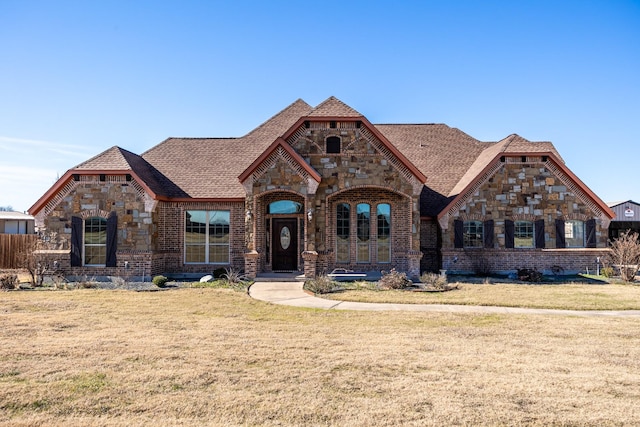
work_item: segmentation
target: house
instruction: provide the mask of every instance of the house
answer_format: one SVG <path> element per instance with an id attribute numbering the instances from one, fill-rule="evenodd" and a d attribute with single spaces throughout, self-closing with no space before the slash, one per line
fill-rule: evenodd
<path id="1" fill-rule="evenodd" d="M 421 271 L 445 269 L 453 272 L 510 271 L 524 267 L 557 272 L 583 271 L 607 250 L 607 229 L 614 214 L 566 165 L 551 142 L 532 142 L 514 134 L 496 142 L 483 142 L 444 124 L 372 124 L 365 116 L 332 96 L 314 108 L 299 99 L 244 136 L 233 138 L 169 138 L 140 155 L 115 146 L 67 171 L 30 209 L 39 227 L 55 232 L 67 254 L 58 262 L 68 275 L 118 275 L 128 268 L 148 274 L 207 273 L 222 267 L 234 267 L 252 277 L 268 272 L 302 271 L 308 278 L 338 268 L 357 271 L 377 271 L 395 268 L 416 278 Z"/>
<path id="2" fill-rule="evenodd" d="M 35 234 L 35 218 L 32 216 L 24 213 L 12 211 L 0 211 L 0 234 Z"/>
<path id="3" fill-rule="evenodd" d="M 640 205 L 632 200 L 625 201 L 622 201 L 607 203 L 614 213 L 615 217 L 610 224 L 608 236 L 610 240 L 616 240 L 622 232 L 630 231 L 640 234 Z"/>

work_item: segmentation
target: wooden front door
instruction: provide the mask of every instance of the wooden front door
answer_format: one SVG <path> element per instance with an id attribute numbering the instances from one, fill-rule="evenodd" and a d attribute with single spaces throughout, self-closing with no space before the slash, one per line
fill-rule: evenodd
<path id="1" fill-rule="evenodd" d="M 275 271 L 296 271 L 298 267 L 298 250 L 297 227 L 297 218 L 273 218 L 272 237 L 273 252 L 272 269 Z"/>

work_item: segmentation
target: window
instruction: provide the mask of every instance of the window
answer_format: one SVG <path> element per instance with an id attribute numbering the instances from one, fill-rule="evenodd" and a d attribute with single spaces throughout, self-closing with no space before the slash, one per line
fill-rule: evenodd
<path id="1" fill-rule="evenodd" d="M 370 208 L 369 204 L 362 203 L 357 205 L 356 211 L 357 217 L 357 241 L 356 245 L 357 261 L 359 263 L 365 263 L 370 261 L 369 247 L 370 239 Z"/>
<path id="2" fill-rule="evenodd" d="M 326 141 L 326 153 L 340 153 L 341 150 L 340 147 L 341 142 L 339 137 L 328 137 Z"/>
<path id="3" fill-rule="evenodd" d="M 391 250 L 390 237 L 391 227 L 390 204 L 379 204 L 377 207 L 377 258 L 379 263 L 391 263 Z"/>
<path id="4" fill-rule="evenodd" d="M 84 243 L 83 241 L 84 264 L 89 266 L 106 265 L 106 256 L 107 252 L 106 248 L 107 244 L 107 220 L 100 217 L 92 217 L 86 219 L 84 223 Z"/>
<path id="5" fill-rule="evenodd" d="M 514 228 L 514 248 L 534 248 L 534 229 L 533 222 L 529 221 L 515 221 Z"/>
<path id="6" fill-rule="evenodd" d="M 225 264 L 229 263 L 230 235 L 230 211 L 186 211 L 185 232 L 185 263 L 202 263 Z"/>
<path id="7" fill-rule="evenodd" d="M 463 225 L 463 246 L 472 248 L 483 247 L 484 241 L 484 236 L 483 223 L 479 221 L 465 221 Z"/>
<path id="8" fill-rule="evenodd" d="M 584 222 L 577 220 L 569 220 L 564 222 L 565 241 L 567 247 L 585 247 L 584 232 Z"/>
<path id="9" fill-rule="evenodd" d="M 337 246 L 336 251 L 337 255 L 336 260 L 339 263 L 348 263 L 350 260 L 349 240 L 350 234 L 350 206 L 344 202 L 337 205 L 336 216 L 336 232 Z"/>
<path id="10" fill-rule="evenodd" d="M 281 200 L 279 201 L 273 202 L 268 205 L 267 214 L 297 214 L 302 213 L 303 209 L 303 204 L 289 200 Z"/>

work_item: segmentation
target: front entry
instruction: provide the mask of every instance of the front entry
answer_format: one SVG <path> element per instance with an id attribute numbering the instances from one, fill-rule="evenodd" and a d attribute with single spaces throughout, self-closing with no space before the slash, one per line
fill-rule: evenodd
<path id="1" fill-rule="evenodd" d="M 272 234 L 273 250 L 272 267 L 273 271 L 296 271 L 298 268 L 298 250 L 297 227 L 297 218 L 273 218 Z"/>

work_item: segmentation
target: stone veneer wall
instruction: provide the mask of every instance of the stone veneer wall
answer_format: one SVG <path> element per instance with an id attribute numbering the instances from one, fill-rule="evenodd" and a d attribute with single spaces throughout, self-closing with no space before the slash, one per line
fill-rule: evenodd
<path id="1" fill-rule="evenodd" d="M 72 191 L 62 197 L 56 205 L 50 208 L 49 214 L 44 218 L 44 227 L 47 233 L 54 234 L 60 248 L 67 251 L 63 258 L 58 254 L 51 254 L 60 264 L 65 275 L 79 277 L 121 276 L 125 274 L 134 274 L 133 271 L 146 276 L 152 274 L 152 253 L 155 248 L 157 239 L 156 217 L 154 212 L 147 212 L 145 204 L 145 198 L 138 183 L 133 180 L 127 180 L 124 175 L 80 175 Z M 118 216 L 117 267 L 70 267 L 71 217 L 76 216 L 87 218 L 96 216 L 106 218 L 113 211 Z M 125 262 L 129 268 L 125 270 Z"/>
<path id="2" fill-rule="evenodd" d="M 246 199 L 246 205 L 252 207 L 256 224 L 246 232 L 255 240 L 255 248 L 248 245 L 247 250 L 256 249 L 260 254 L 259 269 L 269 269 L 264 244 L 265 235 L 264 224 L 267 204 L 273 200 L 289 199 L 305 204 L 303 219 L 312 211 L 312 221 L 304 220 L 304 243 L 299 252 L 317 252 L 318 256 L 306 256 L 307 262 L 316 261 L 315 269 L 306 265 L 306 271 L 327 272 L 337 267 L 368 271 L 395 268 L 405 272 L 411 267 L 414 277 L 418 272 L 420 241 L 420 225 L 418 195 L 414 195 L 414 184 L 408 174 L 368 131 L 357 128 L 355 123 L 335 123 L 335 128 L 328 123 L 311 123 L 309 128 L 300 128 L 287 142 L 322 176 L 316 190 L 299 166 L 291 165 L 291 159 L 284 153 L 274 153 L 257 169 Z M 352 219 L 352 236 L 356 236 L 355 209 L 357 203 L 368 203 L 371 207 L 371 263 L 355 263 L 355 243 L 351 249 L 352 263 L 338 265 L 335 261 L 335 205 L 340 202 L 349 202 L 354 212 Z M 376 206 L 380 203 L 390 203 L 392 213 L 392 263 L 379 264 L 376 259 Z M 341 153 L 326 153 L 325 141 L 330 137 L 340 137 Z M 305 266 L 303 260 L 299 257 L 299 270 Z"/>
<path id="3" fill-rule="evenodd" d="M 599 214 L 583 203 L 580 197 L 569 188 L 545 166 L 542 157 L 529 157 L 525 159 L 508 158 L 492 177 L 465 201 L 458 212 L 454 212 L 448 222 L 448 227 L 442 231 L 443 245 L 442 251 L 443 269 L 464 272 L 472 272 L 476 270 L 481 259 L 485 259 L 493 271 L 512 271 L 518 268 L 533 267 L 550 271 L 553 266 L 560 266 L 564 272 L 585 271 L 588 265 L 595 266 L 596 255 L 606 252 L 607 242 L 607 229 L 602 227 Z M 596 231 L 597 251 L 590 249 L 555 249 L 556 242 L 555 219 L 573 219 L 585 221 L 596 218 Z M 494 246 L 493 250 L 471 249 L 454 249 L 454 228 L 453 223 L 454 219 L 486 221 L 490 219 L 494 220 Z M 505 219 L 533 221 L 543 219 L 545 224 L 545 249 L 505 249 Z M 452 262 L 457 256 L 457 263 Z"/>

